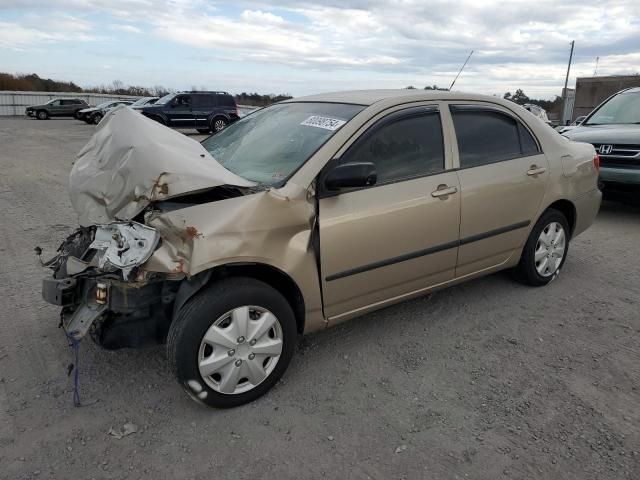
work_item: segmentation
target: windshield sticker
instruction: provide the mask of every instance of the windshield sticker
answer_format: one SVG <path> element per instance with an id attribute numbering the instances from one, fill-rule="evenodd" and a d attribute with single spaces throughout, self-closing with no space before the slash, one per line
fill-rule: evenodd
<path id="1" fill-rule="evenodd" d="M 301 125 L 314 127 L 321 128 L 332 131 L 336 130 L 346 123 L 346 121 L 338 119 L 314 115 L 309 117 L 300 124 Z"/>

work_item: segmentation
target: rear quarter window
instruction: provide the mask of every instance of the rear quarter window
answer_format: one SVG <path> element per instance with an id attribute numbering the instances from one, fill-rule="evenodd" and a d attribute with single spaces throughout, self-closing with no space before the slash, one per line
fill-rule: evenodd
<path id="1" fill-rule="evenodd" d="M 219 95 L 218 98 L 219 105 L 225 107 L 235 107 L 236 104 L 234 98 L 230 95 Z"/>

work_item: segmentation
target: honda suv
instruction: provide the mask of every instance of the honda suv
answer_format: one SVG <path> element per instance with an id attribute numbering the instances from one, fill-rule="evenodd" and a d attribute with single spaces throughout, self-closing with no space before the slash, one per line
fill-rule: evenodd
<path id="1" fill-rule="evenodd" d="M 227 92 L 193 91 L 169 94 L 161 98 L 153 105 L 144 107 L 140 110 L 144 115 L 169 127 L 188 128 L 194 128 L 199 132 L 205 134 L 211 131 L 217 132 L 223 129 L 228 125 L 236 121 L 239 117 L 234 97 Z"/>
<path id="2" fill-rule="evenodd" d="M 593 111 L 580 125 L 568 131 L 563 132 L 563 135 L 574 141 L 585 142 L 592 144 L 599 154 L 601 167 L 599 176 L 600 184 L 606 197 L 616 199 L 636 202 L 640 201 L 640 86 L 621 91 L 610 97 Z"/>

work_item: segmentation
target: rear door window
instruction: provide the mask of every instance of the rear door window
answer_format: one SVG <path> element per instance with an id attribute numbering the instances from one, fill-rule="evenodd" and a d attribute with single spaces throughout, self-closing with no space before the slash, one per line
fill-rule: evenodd
<path id="1" fill-rule="evenodd" d="M 211 95 L 192 95 L 193 108 L 198 109 L 210 109 L 216 106 L 215 96 Z"/>
<path id="2" fill-rule="evenodd" d="M 469 168 L 535 154 L 539 153 L 539 148 L 531 134 L 521 123 L 511 116 L 496 109 L 474 105 L 466 106 L 451 105 L 450 108 L 453 118 L 457 141 L 461 168 Z"/>

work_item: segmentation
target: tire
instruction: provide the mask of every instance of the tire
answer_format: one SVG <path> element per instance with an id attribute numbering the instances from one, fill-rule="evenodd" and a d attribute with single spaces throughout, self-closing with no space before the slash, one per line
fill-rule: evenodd
<path id="1" fill-rule="evenodd" d="M 81 116 L 79 112 L 80 111 L 76 111 L 76 113 L 75 111 L 73 117 L 78 120 L 81 120 Z"/>
<path id="2" fill-rule="evenodd" d="M 566 260 L 569 248 L 570 234 L 570 229 L 567 219 L 560 211 L 550 208 L 544 212 L 534 226 L 524 247 L 519 264 L 514 270 L 514 277 L 522 283 L 532 286 L 541 286 L 546 285 L 557 278 Z M 561 227 L 563 235 L 559 234 Z M 545 243 L 545 237 L 549 243 Z"/>
<path id="3" fill-rule="evenodd" d="M 210 129 L 197 129 L 197 131 L 201 134 L 206 134 L 210 133 Z"/>
<path id="4" fill-rule="evenodd" d="M 211 132 L 216 133 L 222 130 L 228 125 L 228 121 L 225 118 L 221 117 L 217 117 L 212 120 L 211 125 Z"/>
<path id="5" fill-rule="evenodd" d="M 297 334 L 295 316 L 287 300 L 277 291 L 263 282 L 251 278 L 233 277 L 221 280 L 205 288 L 188 301 L 177 313 L 170 327 L 167 340 L 167 354 L 170 367 L 180 384 L 193 399 L 210 407 L 227 408 L 238 406 L 255 400 L 272 388 L 285 371 L 294 353 Z M 244 330 L 240 321 L 235 321 L 235 314 L 239 319 L 250 318 L 248 328 Z M 282 348 L 278 356 L 263 353 L 268 349 L 277 349 L 279 344 Z M 207 369 L 207 360 L 215 358 L 215 366 L 201 372 L 201 368 Z M 255 333 L 262 320 L 264 326 L 262 334 Z M 275 317 L 275 322 L 271 326 L 269 314 Z M 212 342 L 204 341 L 206 335 Z M 257 380 L 249 380 L 253 375 Z"/>
<path id="6" fill-rule="evenodd" d="M 42 120 L 46 120 L 50 117 L 49 116 L 48 112 L 44 110 L 41 110 L 36 113 L 36 115 L 37 119 Z"/>
<path id="7" fill-rule="evenodd" d="M 104 116 L 100 113 L 97 113 L 93 115 L 91 119 L 92 123 L 96 125 L 99 124 L 103 117 Z"/>
<path id="8" fill-rule="evenodd" d="M 157 115 L 153 115 L 148 117 L 147 117 L 156 122 L 161 124 L 165 126 L 167 126 L 167 122 L 161 117 Z"/>

